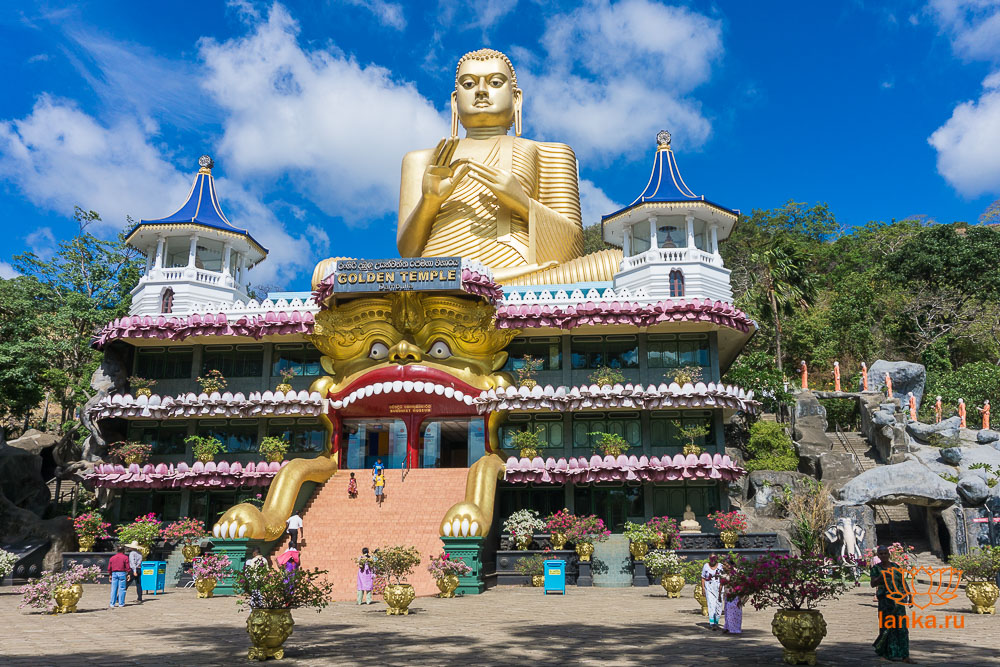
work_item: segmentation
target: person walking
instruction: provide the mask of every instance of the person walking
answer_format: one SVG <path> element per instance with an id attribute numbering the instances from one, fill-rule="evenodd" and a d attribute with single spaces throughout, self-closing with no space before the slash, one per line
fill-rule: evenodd
<path id="1" fill-rule="evenodd" d="M 277 561 L 280 566 L 283 566 L 286 572 L 292 572 L 300 567 L 300 556 L 298 550 L 292 548 L 291 547 L 277 557 Z"/>
<path id="2" fill-rule="evenodd" d="M 111 586 L 110 608 L 125 606 L 125 592 L 127 581 L 127 575 L 129 571 L 129 560 L 126 554 L 126 545 L 120 545 L 114 555 L 109 559 L 108 566 L 108 572 L 110 576 Z"/>
<path id="3" fill-rule="evenodd" d="M 378 473 L 375 479 L 374 484 L 375 495 L 376 501 L 379 507 L 380 508 L 384 499 L 385 481 L 385 476 L 384 471 Z"/>
<path id="4" fill-rule="evenodd" d="M 301 518 L 297 513 L 293 513 L 286 522 L 286 531 L 289 535 L 289 549 L 298 550 L 299 546 L 299 536 L 304 542 L 304 533 L 303 522 Z"/>
<path id="5" fill-rule="evenodd" d="M 259 547 L 254 547 L 252 550 L 252 557 L 245 562 L 244 567 L 244 571 L 251 567 L 263 567 L 268 568 L 270 565 L 267 557 L 262 555 Z"/>
<path id="6" fill-rule="evenodd" d="M 355 473 L 351 471 L 349 481 L 347 489 L 348 495 L 350 499 L 357 499 L 358 495 L 358 490 L 357 481 L 355 477 Z"/>
<path id="7" fill-rule="evenodd" d="M 141 604 L 143 601 L 142 595 L 143 591 L 142 587 L 141 574 L 143 557 L 140 548 L 139 544 L 134 541 L 125 546 L 129 549 L 128 556 L 130 575 L 131 579 L 134 583 L 137 598 L 137 602 Z"/>
<path id="8" fill-rule="evenodd" d="M 879 633 L 873 644 L 876 654 L 882 658 L 892 661 L 913 662 L 909 657 L 908 620 L 906 607 L 900 602 L 889 597 L 890 586 L 895 591 L 906 591 L 904 573 L 898 564 L 892 562 L 889 548 L 882 544 L 877 550 L 878 563 L 871 568 L 870 577 L 870 585 L 876 588 Z"/>
<path id="9" fill-rule="evenodd" d="M 357 604 L 361 605 L 365 599 L 364 604 L 372 604 L 372 595 L 375 575 L 372 560 L 370 556 L 368 547 L 362 548 L 362 556 L 358 561 L 357 586 Z"/>
<path id="10" fill-rule="evenodd" d="M 722 567 L 718 560 L 717 555 L 713 553 L 709 557 L 708 561 L 703 567 L 701 575 L 703 592 L 705 596 L 708 609 L 709 623 L 712 630 L 717 630 L 723 614 L 723 606 L 721 581 Z"/>

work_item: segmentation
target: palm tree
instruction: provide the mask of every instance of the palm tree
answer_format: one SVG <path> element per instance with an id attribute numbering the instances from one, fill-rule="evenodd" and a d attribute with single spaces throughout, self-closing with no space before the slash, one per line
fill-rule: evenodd
<path id="1" fill-rule="evenodd" d="M 751 253 L 749 265 L 755 269 L 751 273 L 752 291 L 759 302 L 759 313 L 773 322 L 776 334 L 775 357 L 776 368 L 783 370 L 782 335 L 782 316 L 789 316 L 798 308 L 807 309 L 816 295 L 817 285 L 808 265 L 808 260 L 796 247 L 783 243 L 777 235 L 770 246 Z"/>

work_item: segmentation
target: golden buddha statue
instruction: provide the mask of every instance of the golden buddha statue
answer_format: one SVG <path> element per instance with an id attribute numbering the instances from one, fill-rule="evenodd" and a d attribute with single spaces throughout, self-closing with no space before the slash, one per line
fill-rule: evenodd
<path id="1" fill-rule="evenodd" d="M 435 148 L 410 152 L 404 157 L 402 165 L 397 243 L 401 256 L 457 256 L 477 260 L 490 267 L 497 281 L 507 284 L 545 284 L 610 280 L 619 267 L 621 251 L 609 248 L 582 258 L 583 240 L 576 157 L 566 144 L 538 142 L 520 137 L 523 93 L 518 87 L 514 67 L 503 52 L 481 48 L 460 58 L 456 72 L 456 87 L 451 97 L 452 137 L 442 140 Z M 467 130 L 465 139 L 457 137 L 459 123 Z M 515 137 L 507 136 L 512 125 Z"/>

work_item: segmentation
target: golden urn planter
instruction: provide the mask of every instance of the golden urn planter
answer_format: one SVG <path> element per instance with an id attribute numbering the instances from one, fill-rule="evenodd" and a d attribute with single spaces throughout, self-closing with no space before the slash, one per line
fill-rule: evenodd
<path id="1" fill-rule="evenodd" d="M 135 392 L 136 397 L 140 396 L 151 397 L 153 391 L 149 388 L 138 388 Z"/>
<path id="2" fill-rule="evenodd" d="M 983 614 L 995 614 L 995 604 L 1000 594 L 1000 589 L 995 583 L 991 582 L 970 581 L 966 583 L 966 594 L 973 606 L 976 613 Z"/>
<path id="3" fill-rule="evenodd" d="M 544 584 L 544 575 L 532 575 L 531 579 L 531 583 L 533 587 L 542 587 Z"/>
<path id="4" fill-rule="evenodd" d="M 92 536 L 78 536 L 79 552 L 92 552 L 96 539 Z"/>
<path id="5" fill-rule="evenodd" d="M 143 454 L 134 454 L 132 455 L 128 455 L 124 457 L 124 461 L 125 465 L 129 465 L 134 464 L 140 465 L 144 463 L 145 457 Z"/>
<path id="6" fill-rule="evenodd" d="M 214 454 L 210 454 L 208 455 L 204 455 L 196 457 L 196 460 L 203 463 L 214 462 Z"/>
<path id="7" fill-rule="evenodd" d="M 538 456 L 538 450 L 533 448 L 526 448 L 519 450 L 520 458 L 531 460 Z"/>
<path id="8" fill-rule="evenodd" d="M 732 549 L 736 547 L 738 541 L 739 535 L 738 531 L 734 530 L 722 530 L 719 534 L 724 547 L 728 549 Z"/>
<path id="9" fill-rule="evenodd" d="M 276 391 L 283 392 L 281 393 L 287 394 L 293 391 L 293 389 L 291 385 L 287 383 L 281 383 L 276 386 Z"/>
<path id="10" fill-rule="evenodd" d="M 567 538 L 565 534 L 559 532 L 555 532 L 550 534 L 550 539 L 553 550 L 561 550 L 565 549 Z"/>
<path id="11" fill-rule="evenodd" d="M 704 592 L 703 587 L 700 583 L 694 585 L 694 597 L 699 604 L 700 604 L 702 616 L 708 616 L 708 610 L 707 599 Z"/>
<path id="12" fill-rule="evenodd" d="M 664 574 L 661 579 L 661 584 L 667 594 L 668 598 L 679 598 L 685 584 L 683 576 L 679 574 Z"/>
<path id="13" fill-rule="evenodd" d="M 274 453 L 272 454 L 267 454 L 265 457 L 267 462 L 271 462 L 280 463 L 284 460 L 284 454 L 278 453 Z"/>
<path id="14" fill-rule="evenodd" d="M 57 607 L 55 613 L 72 613 L 77 611 L 77 605 L 83 594 L 83 588 L 81 584 L 74 584 L 68 587 L 56 589 L 53 593 L 53 597 L 57 603 Z"/>
<path id="15" fill-rule="evenodd" d="M 517 550 L 528 550 L 533 540 L 533 536 L 528 535 L 526 536 L 519 536 L 515 539 Z"/>
<path id="16" fill-rule="evenodd" d="M 442 578 L 435 581 L 440 593 L 437 597 L 444 598 L 454 598 L 456 589 L 459 585 L 459 579 L 457 575 L 452 574 L 450 575 L 446 575 Z"/>
<path id="17" fill-rule="evenodd" d="M 151 551 L 150 545 L 140 544 L 138 550 L 142 556 L 142 560 L 147 560 Z"/>
<path id="18" fill-rule="evenodd" d="M 252 646 L 247 655 L 248 659 L 262 661 L 272 657 L 276 659 L 282 659 L 284 655 L 283 644 L 293 631 L 294 622 L 289 609 L 253 609 L 247 620 L 247 631 L 250 636 Z"/>
<path id="19" fill-rule="evenodd" d="M 827 633 L 827 625 L 821 613 L 817 610 L 780 610 L 775 613 L 772 623 L 772 631 L 784 648 L 783 654 L 784 662 L 788 664 L 801 664 L 816 665 L 816 649 Z"/>
<path id="20" fill-rule="evenodd" d="M 190 562 L 201 554 L 201 547 L 197 544 L 185 544 L 182 548 L 182 553 L 184 558 L 184 562 Z"/>
<path id="21" fill-rule="evenodd" d="M 386 611 L 386 615 L 408 615 L 409 612 L 408 607 L 415 597 L 415 591 L 412 585 L 408 584 L 392 584 L 386 586 L 383 597 L 388 607 Z"/>
<path id="22" fill-rule="evenodd" d="M 648 544 L 644 542 L 630 542 L 629 549 L 630 553 L 635 561 L 643 561 L 648 552 Z"/>
<path id="23" fill-rule="evenodd" d="M 691 455 L 699 456 L 704 450 L 698 445 L 689 443 L 684 445 L 682 449 L 682 453 L 686 456 Z"/>
<path id="24" fill-rule="evenodd" d="M 200 578 L 195 580 L 195 587 L 197 591 L 197 598 L 210 598 L 214 596 L 213 591 L 217 583 L 216 579 L 212 578 Z"/>
<path id="25" fill-rule="evenodd" d="M 594 553 L 594 547 L 593 543 L 585 542 L 576 544 L 575 550 L 581 562 L 590 562 L 592 554 Z"/>

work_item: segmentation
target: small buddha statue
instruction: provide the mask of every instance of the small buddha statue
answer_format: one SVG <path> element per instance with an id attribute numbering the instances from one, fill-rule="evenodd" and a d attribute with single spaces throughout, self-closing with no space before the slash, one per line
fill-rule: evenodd
<path id="1" fill-rule="evenodd" d="M 695 514 L 692 510 L 691 506 L 688 504 L 683 515 L 683 519 L 680 525 L 680 534 L 702 533 L 702 529 L 700 524 L 697 520 Z"/>

